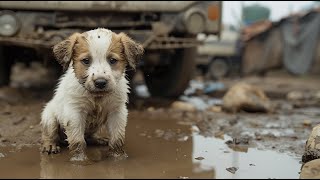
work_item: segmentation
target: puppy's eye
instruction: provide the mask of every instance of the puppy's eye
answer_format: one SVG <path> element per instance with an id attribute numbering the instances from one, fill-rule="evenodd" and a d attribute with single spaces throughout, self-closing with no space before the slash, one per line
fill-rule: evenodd
<path id="1" fill-rule="evenodd" d="M 119 61 L 113 58 L 110 58 L 109 61 L 111 65 L 112 63 L 112 65 L 117 63 Z"/>
<path id="2" fill-rule="evenodd" d="M 86 59 L 81 60 L 83 64 L 88 65 L 90 64 L 90 60 L 88 58 L 84 58 Z"/>

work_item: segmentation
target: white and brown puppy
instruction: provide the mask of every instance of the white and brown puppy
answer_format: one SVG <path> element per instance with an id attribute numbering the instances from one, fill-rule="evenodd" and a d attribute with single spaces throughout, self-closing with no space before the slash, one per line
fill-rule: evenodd
<path id="1" fill-rule="evenodd" d="M 85 155 L 86 142 L 85 139 L 93 139 L 96 132 L 105 124 L 109 135 L 109 146 L 116 152 L 123 152 L 122 146 L 124 142 L 128 111 L 126 105 L 129 91 L 128 82 L 125 76 L 125 70 L 127 65 L 135 68 L 137 62 L 141 57 L 144 51 L 142 46 L 134 41 L 123 33 L 117 34 L 107 29 L 100 28 L 82 33 L 75 33 L 65 40 L 54 46 L 53 50 L 56 60 L 67 70 L 61 78 L 52 100 L 48 102 L 43 111 L 41 119 L 42 133 L 42 152 L 57 153 L 61 150 L 58 145 L 60 128 L 64 129 L 69 148 L 76 155 Z M 104 143 L 97 138 L 97 142 Z"/>

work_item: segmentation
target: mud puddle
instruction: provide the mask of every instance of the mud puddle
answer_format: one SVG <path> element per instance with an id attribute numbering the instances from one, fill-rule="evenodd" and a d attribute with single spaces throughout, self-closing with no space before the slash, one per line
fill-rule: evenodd
<path id="1" fill-rule="evenodd" d="M 39 154 L 39 146 L 26 146 L 22 148 L 12 147 L 0 147 L 0 177 L 3 178 L 298 178 L 301 164 L 299 163 L 300 157 L 279 153 L 272 151 L 265 151 L 246 147 L 236 151 L 228 147 L 225 142 L 231 139 L 228 135 L 224 135 L 224 139 L 220 139 L 209 137 L 205 137 L 199 134 L 199 129 L 193 125 L 182 125 L 175 120 L 169 118 L 151 117 L 147 114 L 142 114 L 138 111 L 131 112 L 127 128 L 126 141 L 126 151 L 129 157 L 127 159 L 118 161 L 105 156 L 107 147 L 95 147 L 89 146 L 88 151 L 89 158 L 95 162 L 93 164 L 84 166 L 72 164 L 69 160 L 68 150 L 64 148 L 61 154 L 53 155 Z"/>

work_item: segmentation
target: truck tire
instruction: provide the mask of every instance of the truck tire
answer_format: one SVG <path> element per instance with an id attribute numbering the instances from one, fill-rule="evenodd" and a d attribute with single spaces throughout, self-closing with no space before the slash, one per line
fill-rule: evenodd
<path id="1" fill-rule="evenodd" d="M 144 72 L 144 76 L 147 87 L 151 96 L 160 97 L 166 97 L 175 98 L 181 95 L 185 90 L 189 84 L 190 79 L 191 80 L 193 73 L 195 69 L 195 61 L 197 53 L 195 48 L 188 48 L 184 49 L 178 49 L 174 50 L 174 53 L 168 56 L 170 64 L 164 68 L 160 68 L 156 67 L 154 71 L 148 73 Z"/>
<path id="2" fill-rule="evenodd" d="M 4 48 L 2 47 L 0 47 L 0 87 L 9 85 L 10 81 L 11 69 L 12 64 L 6 56 L 5 57 Z"/>
<path id="3" fill-rule="evenodd" d="M 209 66 L 209 74 L 212 79 L 221 79 L 221 78 L 226 76 L 227 75 L 229 71 L 229 67 L 228 63 L 226 59 L 218 58 L 217 59 L 213 59 Z"/>

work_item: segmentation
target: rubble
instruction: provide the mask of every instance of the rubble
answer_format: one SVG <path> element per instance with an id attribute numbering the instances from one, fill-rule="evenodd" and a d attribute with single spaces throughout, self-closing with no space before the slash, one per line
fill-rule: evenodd
<path id="1" fill-rule="evenodd" d="M 312 160 L 320 158 L 320 124 L 319 124 L 313 128 L 311 133 L 306 143 L 305 150 L 305 151 L 302 157 L 302 162 L 305 163 L 306 163 Z"/>
<path id="2" fill-rule="evenodd" d="M 242 110 L 250 112 L 272 112 L 272 105 L 269 99 L 261 89 L 255 86 L 245 83 L 238 83 L 233 86 L 228 91 L 223 98 L 223 109 L 227 111 L 234 112 L 236 112 Z"/>
<path id="3" fill-rule="evenodd" d="M 300 179 L 319 179 L 320 177 L 320 159 L 315 159 L 317 160 L 313 160 L 305 164 L 304 165 L 301 171 L 300 175 Z"/>
<path id="4" fill-rule="evenodd" d="M 291 101 L 294 101 L 301 100 L 305 99 L 305 96 L 303 92 L 299 91 L 292 91 L 287 94 L 287 99 Z"/>
<path id="5" fill-rule="evenodd" d="M 194 112 L 196 111 L 196 107 L 193 105 L 189 103 L 181 101 L 176 101 L 172 103 L 171 106 L 173 109 L 183 111 L 189 111 Z"/>
<path id="6" fill-rule="evenodd" d="M 216 105 L 212 106 L 206 109 L 209 111 L 213 112 L 218 113 L 222 111 L 222 107 L 220 106 L 214 106 Z"/>

